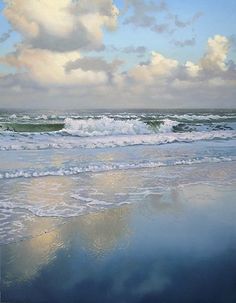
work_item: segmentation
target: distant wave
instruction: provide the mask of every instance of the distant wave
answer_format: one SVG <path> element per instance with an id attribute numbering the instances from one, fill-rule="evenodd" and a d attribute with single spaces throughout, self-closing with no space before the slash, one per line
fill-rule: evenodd
<path id="1" fill-rule="evenodd" d="M 46 132 L 44 133 L 51 132 L 55 132 L 63 129 L 64 127 L 64 123 L 18 123 L 10 123 L 6 122 L 8 123 L 0 123 L 0 131 L 21 133 L 29 133 Z"/>
<path id="2" fill-rule="evenodd" d="M 167 113 L 159 112 L 140 112 L 136 113 L 122 112 L 120 113 L 93 113 L 81 114 L 75 113 L 51 114 L 47 113 L 38 115 L 36 114 L 23 113 L 7 114 L 0 115 L 0 119 L 2 120 L 17 122 L 25 122 L 23 121 L 31 122 L 35 121 L 39 122 L 43 122 L 52 121 L 61 122 L 66 119 L 70 118 L 78 120 L 97 119 L 101 119 L 104 117 L 106 117 L 117 120 L 125 120 L 159 119 L 175 119 L 178 121 L 188 122 L 201 121 L 232 121 L 232 120 L 236 121 L 236 112 L 208 113 L 195 113 L 177 113 L 165 112 Z"/>
<path id="3" fill-rule="evenodd" d="M 202 115 L 188 114 L 184 114 L 180 115 L 174 114 L 176 115 L 168 115 L 168 117 L 172 119 L 176 119 L 179 121 L 196 121 L 194 122 L 201 121 L 209 121 L 207 122 L 216 121 L 234 120 L 236 119 L 236 115 L 232 114 L 233 115 L 224 115 L 208 114 Z"/>
<path id="4" fill-rule="evenodd" d="M 34 169 L 24 170 L 18 170 L 12 171 L 0 172 L 0 179 L 30 178 L 44 177 L 49 176 L 65 176 L 76 175 L 81 173 L 90 172 L 100 172 L 116 170 L 123 170 L 134 169 L 163 167 L 167 166 L 188 165 L 198 164 L 205 163 L 209 163 L 230 162 L 236 160 L 232 157 L 224 157 L 203 157 L 188 159 L 181 159 L 172 161 L 162 162 L 155 162 L 153 161 L 149 162 L 123 163 L 117 163 L 109 164 L 97 163 L 79 167 L 77 166 L 65 167 L 57 168 L 53 168 L 45 170 Z"/>

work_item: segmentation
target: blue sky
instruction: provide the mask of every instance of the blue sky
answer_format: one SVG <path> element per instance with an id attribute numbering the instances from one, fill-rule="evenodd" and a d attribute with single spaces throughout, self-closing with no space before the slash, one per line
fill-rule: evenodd
<path id="1" fill-rule="evenodd" d="M 167 2 L 170 9 L 173 13 L 179 15 L 182 20 L 187 20 L 197 12 L 202 12 L 203 14 L 199 20 L 194 25 L 175 32 L 174 34 L 170 36 L 166 34 L 156 34 L 145 29 L 135 29 L 131 26 L 127 26 L 121 25 L 119 30 L 115 34 L 111 35 L 109 34 L 105 36 L 106 41 L 116 43 L 123 46 L 129 43 L 136 45 L 146 45 L 151 50 L 156 50 L 170 57 L 174 57 L 179 60 L 184 61 L 188 58 L 195 61 L 204 53 L 207 39 L 217 33 L 223 35 L 230 37 L 236 33 L 236 24 L 235 20 L 236 12 L 236 1 L 232 0 L 220 0 L 216 1 L 212 0 L 200 0 L 196 1 L 182 0 L 172 0 Z M 177 48 L 173 48 L 171 41 L 173 39 L 181 40 L 182 39 L 190 39 L 196 34 L 196 45 L 193 47 Z M 123 1 L 115 1 L 118 7 L 122 7 Z M 235 53 L 230 54 L 235 57 Z"/>
<path id="2" fill-rule="evenodd" d="M 139 66 L 149 63 L 152 75 L 146 75 L 154 81 L 153 66 L 152 52 L 156 52 L 167 58 L 178 61 L 178 65 L 184 65 L 188 61 L 200 65 L 195 68 L 200 70 L 204 69 L 201 65 L 208 49 L 208 39 L 218 36 L 224 37 L 227 41 L 222 63 L 216 62 L 221 69 L 225 70 L 224 64 L 231 61 L 236 61 L 236 53 L 235 49 L 236 31 L 235 17 L 236 9 L 236 1 L 232 0 L 223 1 L 203 0 L 193 1 L 181 0 L 155 0 L 151 1 L 147 0 L 103 0 L 99 1 L 91 0 L 90 4 L 95 5 L 98 12 L 92 11 L 94 19 L 97 13 L 105 20 L 106 16 L 101 15 L 104 9 L 111 10 L 111 2 L 119 11 L 119 15 L 108 22 L 116 22 L 116 27 L 112 28 L 104 21 L 98 23 L 98 28 L 91 32 L 91 25 L 88 25 L 89 45 L 81 47 L 78 42 L 80 38 L 80 26 L 72 38 L 68 36 L 68 46 L 74 38 L 75 45 L 79 45 L 77 49 L 74 45 L 71 51 L 78 51 L 78 58 L 82 56 L 86 58 L 86 65 L 90 59 L 100 66 L 103 64 L 106 68 L 111 68 L 112 63 L 119 65 L 117 70 L 121 73 L 127 73 L 129 82 L 134 82 L 129 75 L 135 72 L 139 73 Z M 46 43 L 50 38 L 57 38 L 55 45 L 62 45 L 58 48 L 61 56 L 68 56 L 66 50 L 62 52 L 64 40 L 59 41 L 60 33 L 56 33 L 53 37 L 49 27 L 49 34 L 46 27 L 42 31 L 44 20 L 39 18 L 47 11 L 47 3 L 55 7 L 53 11 L 57 10 L 57 2 L 49 0 L 40 6 L 38 0 L 23 0 L 20 7 L 18 0 L 13 0 L 13 5 L 8 1 L 0 1 L 0 59 L 0 73 L 4 76 L 17 74 L 23 70 L 29 71 L 28 79 L 33 87 L 43 83 L 34 83 L 36 78 L 34 73 L 37 67 L 27 62 L 22 63 L 20 58 L 22 50 L 33 51 L 39 55 L 39 49 L 42 53 L 56 51 Z M 29 38 L 29 34 L 19 21 L 19 16 L 25 18 L 27 23 L 34 22 L 40 31 L 38 39 Z M 62 11 L 60 5 L 64 8 L 70 4 L 70 0 L 59 0 L 58 5 L 58 12 Z M 117 79 L 121 76 L 113 70 L 107 75 L 103 75 L 108 81 L 111 73 L 113 73 L 112 79 Z M 213 80 L 226 76 L 215 72 Z M 19 88 L 23 84 L 22 79 L 20 84 L 15 82 L 15 87 Z M 77 16 L 67 14 L 66 18 L 77 18 Z M 8 59 L 9 55 L 14 57 L 14 64 Z M 49 25 L 56 26 L 51 20 L 47 20 Z M 84 0 L 79 0 L 78 8 Z M 182 81 L 183 75 L 176 79 Z M 8 33 L 10 38 L 3 39 Z M 92 9 L 88 4 L 86 9 Z M 53 58 L 53 53 L 47 54 Z M 146 73 L 148 69 L 144 71 L 141 67 L 142 72 Z M 94 46 L 95 42 L 101 45 Z M 210 75 L 209 70 L 205 75 Z M 54 83 L 49 78 L 49 83 Z M 78 9 L 78 14 L 82 13 Z M 32 11 L 32 16 L 28 13 Z M 172 77 L 172 81 L 177 80 Z M 30 7 L 31 11 L 26 8 Z"/>

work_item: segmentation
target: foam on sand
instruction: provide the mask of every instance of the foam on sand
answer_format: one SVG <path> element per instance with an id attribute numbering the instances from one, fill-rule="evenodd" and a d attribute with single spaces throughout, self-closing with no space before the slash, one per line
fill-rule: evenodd
<path id="1" fill-rule="evenodd" d="M 52 168 L 44 170 L 34 169 L 0 172 L 0 179 L 30 178 L 34 178 L 52 176 L 68 176 L 75 175 L 87 172 L 101 172 L 117 170 L 141 169 L 144 168 L 152 168 L 168 166 L 187 165 L 199 164 L 204 163 L 213 163 L 228 162 L 235 161 L 234 157 L 197 157 L 199 158 L 181 159 L 177 159 L 173 161 L 159 162 L 161 161 L 145 161 L 129 163 L 113 163 L 109 164 L 101 163 L 96 163 L 87 165 L 75 166 L 56 168 Z"/>

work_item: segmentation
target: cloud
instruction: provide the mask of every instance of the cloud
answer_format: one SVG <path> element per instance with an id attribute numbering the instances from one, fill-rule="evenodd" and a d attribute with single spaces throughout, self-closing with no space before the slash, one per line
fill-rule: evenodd
<path id="1" fill-rule="evenodd" d="M 128 46 L 124 48 L 123 47 L 122 51 L 127 54 L 136 54 L 140 57 L 145 56 L 143 55 L 147 52 L 147 48 L 144 46 L 138 46 L 136 47 L 132 46 Z"/>
<path id="2" fill-rule="evenodd" d="M 196 44 L 196 39 L 194 36 L 193 38 L 184 40 L 180 41 L 182 40 L 175 40 L 173 41 L 174 45 L 178 47 L 193 46 Z"/>
<path id="3" fill-rule="evenodd" d="M 47 50 L 29 48 L 22 46 L 18 51 L 13 54 L 6 56 L 4 60 L 2 59 L 2 63 L 8 64 L 18 68 L 20 72 L 27 71 L 28 77 L 32 80 L 41 85 L 48 86 L 59 86 L 84 85 L 96 85 L 105 83 L 107 80 L 107 76 L 105 71 L 93 70 L 85 70 L 81 68 L 66 70 L 66 65 L 70 62 L 75 62 L 82 56 L 77 52 L 64 52 L 64 53 Z"/>
<path id="4" fill-rule="evenodd" d="M 174 24 L 175 22 L 176 27 L 180 28 L 184 28 L 188 26 L 193 25 L 199 18 L 203 16 L 203 12 L 196 12 L 191 19 L 187 20 L 188 21 L 183 21 L 180 19 L 178 15 L 175 15 L 171 17 L 174 19 Z"/>
<path id="5" fill-rule="evenodd" d="M 151 30 L 157 33 L 164 33 L 169 32 L 170 25 L 165 23 L 161 24 L 156 24 L 151 27 Z"/>
<path id="6" fill-rule="evenodd" d="M 117 82 L 127 98 L 141 102 L 145 100 L 146 104 L 156 106 L 177 107 L 181 106 L 188 107 L 205 107 L 207 104 L 214 107 L 222 107 L 222 101 L 225 107 L 234 105 L 234 95 L 236 92 L 236 66 L 232 61 L 227 63 L 227 57 L 230 45 L 228 37 L 217 35 L 209 39 L 207 45 L 207 50 L 200 60 L 196 63 L 189 61 L 183 64 L 172 58 L 167 58 L 156 52 L 152 52 L 150 60 L 138 65 L 119 77 L 116 78 Z"/>
<path id="7" fill-rule="evenodd" d="M 119 12 L 112 0 L 81 0 L 77 1 L 65 0 L 52 1 L 42 0 L 6 0 L 5 5 L 4 13 L 14 29 L 21 33 L 22 37 L 22 43 L 16 47 L 16 51 L 0 59 L 1 63 L 7 64 L 16 68 L 21 76 L 28 79 L 27 81 L 47 87 L 54 86 L 94 85 L 103 84 L 107 82 L 109 78 L 108 71 L 111 72 L 118 64 L 118 59 L 110 64 L 101 59 L 83 58 L 80 53 L 85 50 L 98 50 L 104 48 L 103 41 L 103 29 L 114 30 L 117 24 L 117 19 Z"/>
<path id="8" fill-rule="evenodd" d="M 178 65 L 178 61 L 173 59 L 167 58 L 160 54 L 156 52 L 152 52 L 151 56 L 151 60 L 145 64 L 139 65 L 130 70 L 128 74 L 133 80 L 144 83 L 148 83 L 150 84 L 154 82 L 156 78 L 163 78 L 168 76 L 176 69 Z"/>
<path id="9" fill-rule="evenodd" d="M 130 16 L 126 17 L 124 21 L 124 24 L 131 24 L 137 27 L 151 27 L 156 25 L 156 18 L 153 14 L 158 12 L 162 12 L 167 10 L 167 5 L 165 1 L 162 1 L 158 3 L 158 4 L 152 1 L 136 0 L 126 0 L 125 3 L 125 12 L 126 12 L 131 8 L 133 12 Z"/>
<path id="10" fill-rule="evenodd" d="M 12 104 L 18 102 L 25 106 L 42 106 L 42 102 L 50 107 L 54 106 L 79 107 L 186 107 L 196 106 L 204 107 L 206 101 L 210 106 L 232 106 L 236 89 L 236 70 L 234 62 L 227 60 L 230 45 L 230 41 L 226 36 L 216 35 L 208 39 L 206 51 L 197 63 L 187 60 L 184 64 L 173 58 L 169 58 L 156 51 L 150 52 L 150 59 L 125 70 L 119 68 L 123 62 L 119 59 L 107 60 L 101 57 L 88 56 L 85 50 L 96 50 L 107 47 L 103 43 L 103 27 L 114 31 L 117 21 L 118 11 L 111 0 L 82 0 L 72 2 L 68 0 L 50 1 L 22 0 L 20 4 L 17 0 L 9 0 L 5 9 L 5 14 L 12 26 L 22 34 L 23 40 L 21 44 L 17 46 L 16 51 L 0 58 L 0 63 L 8 64 L 16 69 L 18 73 L 0 76 L 1 106 Z M 125 19 L 135 17 L 127 22 L 136 26 L 148 26 L 152 30 L 158 32 L 169 32 L 172 28 L 167 24 L 159 24 L 150 17 L 154 17 L 152 12 L 168 12 L 164 2 L 157 4 L 150 1 L 130 1 L 125 2 L 129 9 Z M 113 51 L 134 54 L 138 57 L 148 53 L 145 46 L 135 46 L 118 47 L 114 46 Z M 200 13 L 194 15 L 191 19 L 184 22 L 175 18 L 179 28 L 192 24 L 200 17 Z M 176 46 L 182 47 L 196 43 L 194 38 L 189 40 L 175 41 Z"/>
<path id="11" fill-rule="evenodd" d="M 109 73 L 114 72 L 118 69 L 121 64 L 123 64 L 123 61 L 118 59 L 114 60 L 110 63 L 109 63 L 102 58 L 98 57 L 83 57 L 85 58 L 80 58 L 75 60 L 75 61 L 68 61 L 65 68 L 67 72 L 71 72 L 73 70 L 82 69 L 80 70 L 87 71 L 101 71 Z"/>
<path id="12" fill-rule="evenodd" d="M 107 50 L 111 52 L 118 52 L 128 54 L 136 54 L 141 57 L 147 52 L 147 48 L 144 46 L 143 45 L 137 46 L 130 45 L 125 47 L 117 47 L 114 45 L 108 45 L 104 48 Z"/>
<path id="13" fill-rule="evenodd" d="M 185 64 L 185 69 L 187 73 L 190 77 L 197 77 L 202 69 L 198 64 L 194 64 L 193 62 L 189 61 L 188 60 Z"/>
<path id="14" fill-rule="evenodd" d="M 227 66 L 226 61 L 230 46 L 230 41 L 227 37 L 219 35 L 215 35 L 213 38 L 209 38 L 208 41 L 208 46 L 207 51 L 203 57 L 200 64 L 204 70 L 212 72 L 221 71 L 225 71 L 227 70 Z"/>
<path id="15" fill-rule="evenodd" d="M 77 50 L 82 48 L 89 49 L 99 49 L 102 45 L 102 40 L 103 36 L 102 31 L 102 27 L 112 30 L 116 27 L 119 11 L 111 0 L 92 0 L 88 1 L 82 0 L 78 1 L 64 0 L 53 1 L 41 0 L 23 0 L 19 1 L 15 0 L 7 0 L 4 14 L 15 30 L 19 31 L 24 38 L 24 43 L 32 47 L 58 51 L 60 52 Z"/>
<path id="16" fill-rule="evenodd" d="M 3 33 L 0 37 L 0 44 L 3 43 L 10 38 L 12 30 L 8 30 L 10 31 Z"/>
<path id="17" fill-rule="evenodd" d="M 213 37 L 208 39 L 207 48 L 206 52 L 196 65 L 193 62 L 189 61 L 186 62 L 185 67 L 188 74 L 192 77 L 200 76 L 206 78 L 218 76 L 225 77 L 229 77 L 230 74 L 235 76 L 235 67 L 233 63 L 227 62 L 227 57 L 230 47 L 230 39 L 224 36 L 220 35 L 216 35 Z"/>
<path id="18" fill-rule="evenodd" d="M 135 27 L 142 27 L 149 28 L 150 30 L 159 34 L 167 33 L 172 34 L 177 29 L 181 29 L 192 25 L 204 14 L 201 12 L 196 12 L 190 19 L 185 21 L 181 20 L 179 16 L 170 11 L 165 1 L 161 1 L 158 3 L 152 1 L 138 0 L 139 1 L 133 0 L 125 0 L 125 7 L 124 12 L 127 13 L 133 12 L 126 17 L 123 23 L 126 25 L 132 25 Z M 164 16 L 165 22 L 160 22 L 158 19 L 162 20 Z"/>

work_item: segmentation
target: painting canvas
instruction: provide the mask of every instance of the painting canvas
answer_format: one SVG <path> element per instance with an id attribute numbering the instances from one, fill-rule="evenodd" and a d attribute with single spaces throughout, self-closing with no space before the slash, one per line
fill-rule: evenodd
<path id="1" fill-rule="evenodd" d="M 0 302 L 11 303 L 228 303 L 236 303 L 236 54 L 236 0 L 200 0 L 196 1 L 176 0 L 2 0 L 0 4 Z"/>

